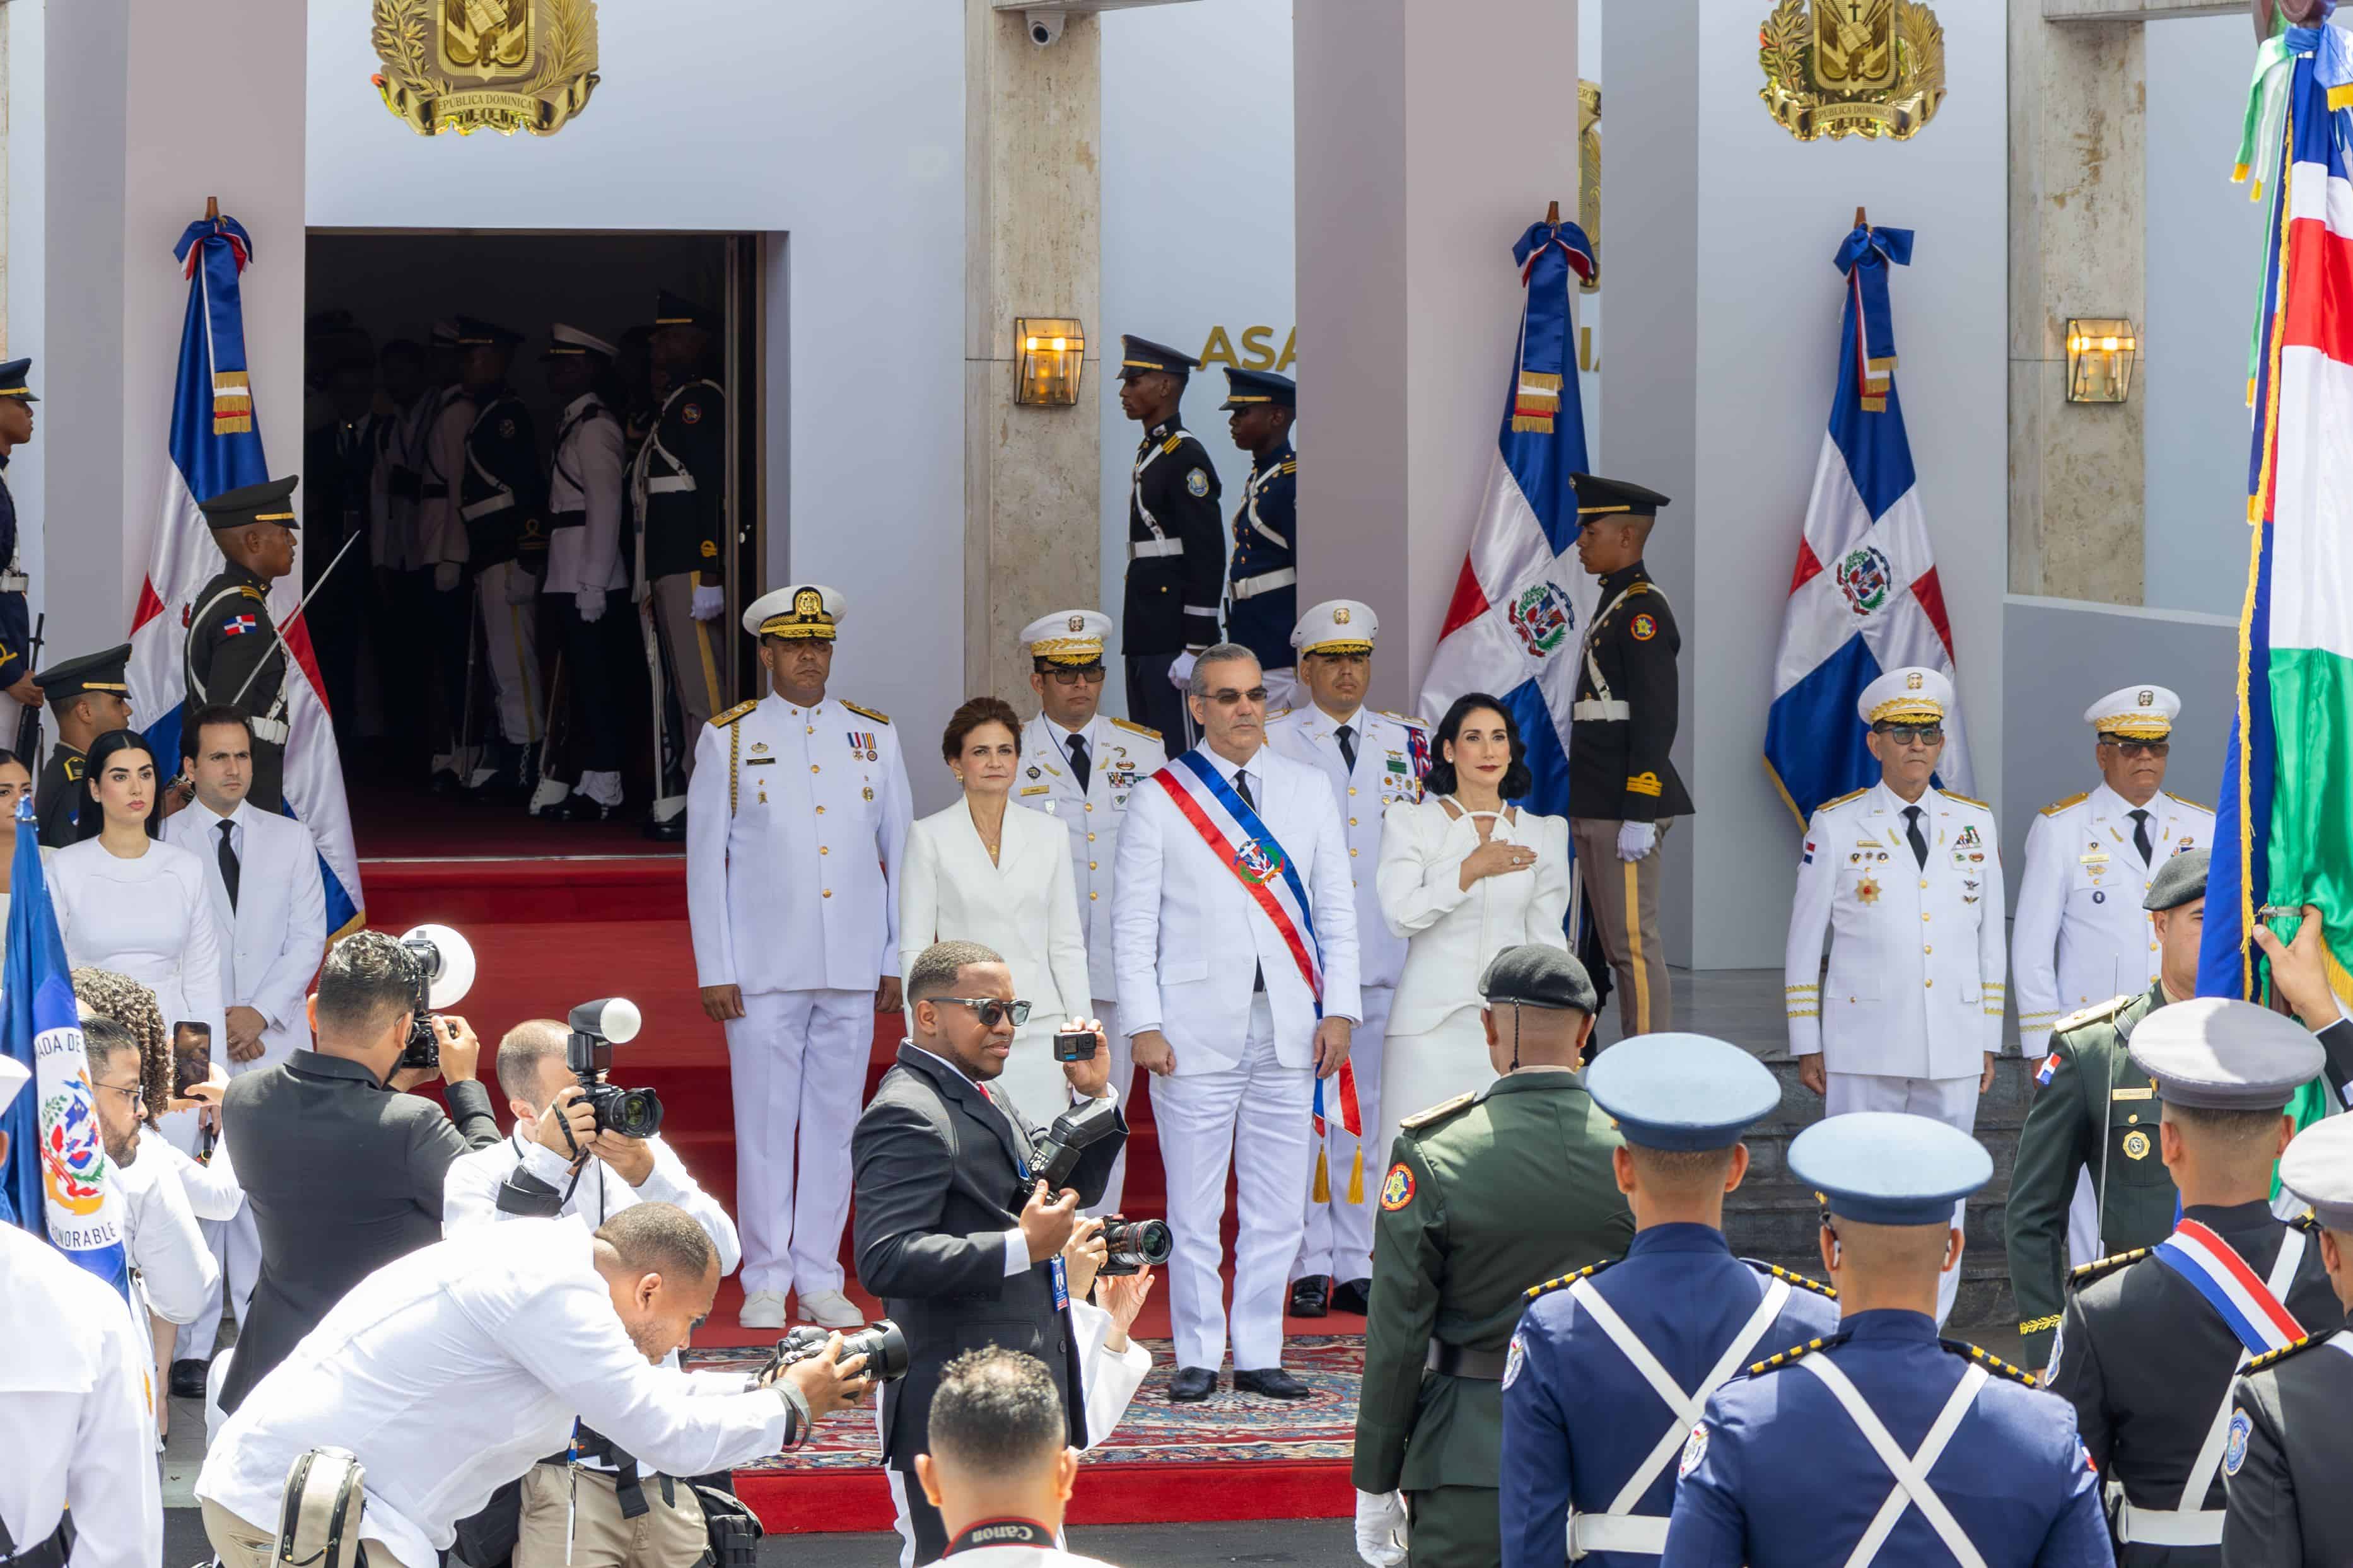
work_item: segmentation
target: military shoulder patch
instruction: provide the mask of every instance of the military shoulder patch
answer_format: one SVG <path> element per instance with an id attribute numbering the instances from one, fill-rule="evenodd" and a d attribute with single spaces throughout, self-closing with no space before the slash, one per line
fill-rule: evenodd
<path id="1" fill-rule="evenodd" d="M 1529 1288 L 1524 1291 L 1524 1298 L 1532 1300 L 1569 1286 L 1580 1279 L 1588 1279 L 1608 1268 L 1620 1259 L 1611 1258 L 1601 1260 L 1577 1270 L 1563 1275 Z"/>
<path id="2" fill-rule="evenodd" d="M 2052 1033 L 2055 1035 L 2091 1024 L 2103 1022 L 2114 1017 L 2133 1001 L 2138 994 L 2124 994 L 2105 1002 L 2089 1006 L 2065 1016 L 2052 1025 Z"/>
<path id="3" fill-rule="evenodd" d="M 1990 808 L 1989 803 L 1949 791 L 1940 791 L 1944 798 L 1989 812 Z"/>
<path id="4" fill-rule="evenodd" d="M 2168 792 L 2165 792 L 2168 797 L 2178 804 L 2213 816 L 2213 808 L 2203 804 Z"/>
<path id="5" fill-rule="evenodd" d="M 1411 1171 L 1406 1163 L 1400 1162 L 1392 1165 L 1383 1182 L 1380 1197 L 1381 1206 L 1385 1212 L 1394 1212 L 1404 1209 L 1412 1203 L 1416 1190 L 1416 1184 Z"/>
<path id="6" fill-rule="evenodd" d="M 1209 483 L 1206 470 L 1197 468 L 1187 471 L 1186 485 L 1188 492 L 1198 499 L 1206 497 L 1209 490 Z"/>
<path id="7" fill-rule="evenodd" d="M 267 600 L 267 592 L 260 588 L 250 585 L 246 585 L 239 588 L 239 593 L 247 597 L 257 600 Z"/>
<path id="8" fill-rule="evenodd" d="M 846 710 L 878 723 L 889 725 L 892 721 L 888 715 L 853 702 L 844 700 L 839 704 Z"/>
<path id="9" fill-rule="evenodd" d="M 2087 800 L 2089 792 L 2081 792 L 2052 803 L 2041 809 L 2041 816 L 2051 816 L 2071 808 Z"/>
<path id="10" fill-rule="evenodd" d="M 1740 1260 L 1758 1272 L 1833 1300 L 1838 1299 L 1839 1292 L 1834 1287 L 1758 1258 L 1744 1258 Z"/>
<path id="11" fill-rule="evenodd" d="M 2275 1364 L 2307 1349 L 2329 1342 L 2337 1331 L 2331 1329 L 2318 1333 L 2302 1336 L 2284 1346 L 2253 1358 L 2243 1370 L 2244 1373 L 2252 1373 Z"/>
<path id="12" fill-rule="evenodd" d="M 1160 731 L 1125 719 L 1111 718 L 1109 721 L 1115 727 L 1127 731 L 1146 736 L 1156 742 L 1163 738 Z"/>
<path id="13" fill-rule="evenodd" d="M 69 781 L 79 781 L 83 778 L 86 763 L 85 759 L 80 757 L 69 757 L 64 760 L 62 772 Z"/>
<path id="14" fill-rule="evenodd" d="M 2129 1265 L 2149 1255 L 2151 1248 L 2142 1247 L 2114 1255 L 2076 1267 L 2070 1270 L 2066 1283 L 2071 1290 L 2079 1289 L 2112 1272 Z"/>
<path id="15" fill-rule="evenodd" d="M 723 728 L 733 725 L 758 707 L 757 700 L 748 700 L 713 716 L 710 722 L 712 728 Z"/>
<path id="16" fill-rule="evenodd" d="M 1749 1365 L 1744 1374 L 1752 1377 L 1767 1374 L 1795 1363 L 1808 1353 L 1842 1342 L 1848 1336 L 1844 1333 L 1836 1333 L 1829 1336 L 1813 1339 L 1802 1344 L 1791 1347 Z"/>
<path id="17" fill-rule="evenodd" d="M 1993 1373 L 2031 1387 L 2039 1387 L 2039 1383 L 2034 1374 L 1996 1357 L 1975 1344 L 1952 1339 L 1940 1339 L 1939 1342 L 1947 1350 L 1985 1367 Z"/>
<path id="18" fill-rule="evenodd" d="M 1266 721 L 1271 721 L 1288 717 L 1294 710 L 1287 706 L 1270 709 L 1266 715 Z"/>
<path id="19" fill-rule="evenodd" d="M 1869 793 L 1866 787 L 1822 803 L 1816 808 L 1817 812 L 1825 811 L 1852 802 Z"/>
<path id="20" fill-rule="evenodd" d="M 1478 1100 L 1478 1093 L 1463 1094 L 1401 1119 L 1399 1126 L 1407 1131 L 1417 1131 L 1440 1121 L 1469 1107 Z"/>
<path id="21" fill-rule="evenodd" d="M 1431 727 L 1428 721 L 1417 716 L 1388 710 L 1376 710 L 1384 716 L 1398 721 L 1413 729 L 1426 731 Z"/>

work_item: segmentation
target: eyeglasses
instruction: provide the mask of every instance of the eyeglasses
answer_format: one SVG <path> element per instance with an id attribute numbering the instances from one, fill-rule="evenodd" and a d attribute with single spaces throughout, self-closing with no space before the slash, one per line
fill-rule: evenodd
<path id="1" fill-rule="evenodd" d="M 1267 699 L 1267 690 L 1262 685 L 1245 691 L 1225 689 L 1208 695 L 1209 700 L 1222 707 L 1233 707 L 1244 701 L 1256 705 L 1263 705 Z"/>
<path id="2" fill-rule="evenodd" d="M 1008 1002 L 997 999 L 942 996 L 926 999 L 938 1003 L 951 1003 L 973 1008 L 985 1027 L 993 1029 L 1009 1016 L 1011 1023 L 1018 1026 L 1026 1023 L 1031 1011 L 1031 1004 L 1025 1000 Z"/>
<path id="3" fill-rule="evenodd" d="M 1098 685 L 1105 680 L 1107 672 L 1104 667 L 1099 665 L 1086 668 L 1076 669 L 1058 668 L 1050 669 L 1047 673 L 1055 684 L 1067 688 L 1087 685 Z"/>
<path id="4" fill-rule="evenodd" d="M 2102 744 L 2118 749 L 2128 760 L 2147 757 L 2162 759 L 2169 754 L 2169 741 L 2114 741 L 2102 742 Z"/>
<path id="5" fill-rule="evenodd" d="M 134 1108 L 143 1104 L 145 1098 L 144 1087 L 141 1084 L 124 1086 L 101 1082 L 95 1082 L 93 1088 L 124 1095 Z"/>
<path id="6" fill-rule="evenodd" d="M 1880 727 L 1879 731 L 1895 744 L 1901 746 L 1931 746 L 1940 743 L 1945 736 L 1940 724 L 1918 725 L 1890 724 Z"/>

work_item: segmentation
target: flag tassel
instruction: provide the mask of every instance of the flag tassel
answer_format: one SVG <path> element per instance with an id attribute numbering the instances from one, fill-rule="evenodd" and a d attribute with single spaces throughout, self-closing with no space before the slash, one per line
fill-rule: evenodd
<path id="1" fill-rule="evenodd" d="M 1314 1201 L 1317 1203 L 1328 1203 L 1332 1197 L 1328 1176 L 1328 1163 L 1325 1152 L 1319 1148 L 1313 1193 Z"/>

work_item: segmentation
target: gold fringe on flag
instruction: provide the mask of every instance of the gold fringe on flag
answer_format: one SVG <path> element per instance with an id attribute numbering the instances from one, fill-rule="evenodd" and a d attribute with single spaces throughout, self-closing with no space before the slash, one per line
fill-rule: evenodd
<path id="1" fill-rule="evenodd" d="M 1313 1201 L 1319 1203 L 1329 1203 L 1331 1195 L 1328 1175 L 1328 1163 L 1324 1152 L 1319 1150 L 1317 1158 L 1313 1192 Z"/>
<path id="2" fill-rule="evenodd" d="M 1361 1205 L 1365 1199 L 1363 1154 L 1360 1147 L 1355 1152 L 1352 1163 L 1352 1170 L 1347 1190 L 1347 1201 L 1352 1205 Z"/>
<path id="3" fill-rule="evenodd" d="M 1563 376 L 1556 374 L 1522 371 L 1514 400 L 1512 427 L 1514 432 L 1553 434 L 1561 398 Z"/>
<path id="4" fill-rule="evenodd" d="M 250 432 L 254 428 L 248 375 L 241 372 L 219 372 L 214 375 L 213 428 L 216 435 Z"/>

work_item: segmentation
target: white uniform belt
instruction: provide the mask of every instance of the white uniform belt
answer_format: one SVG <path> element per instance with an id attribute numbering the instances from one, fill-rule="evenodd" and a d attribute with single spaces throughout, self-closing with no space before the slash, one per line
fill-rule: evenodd
<path id="1" fill-rule="evenodd" d="M 1185 542 L 1182 538 L 1159 537 L 1144 541 L 1131 541 L 1130 547 L 1131 559 L 1152 557 L 1168 557 L 1180 556 L 1184 553 Z"/>
<path id="2" fill-rule="evenodd" d="M 1235 582 L 1231 588 L 1231 596 L 1235 601 L 1245 600 L 1273 590 L 1294 584 L 1297 580 L 1296 568 L 1284 568 Z"/>
<path id="3" fill-rule="evenodd" d="M 2124 1542 L 2182 1547 L 2220 1544 L 2222 1539 L 2226 1510 L 2162 1510 L 2135 1507 L 2126 1499 L 2119 1499 L 2116 1521 L 2118 1536 Z"/>
<path id="4" fill-rule="evenodd" d="M 1662 1556 L 1667 1538 L 1669 1520 L 1663 1517 L 1577 1513 L 1570 1523 L 1570 1557 L 1577 1560 L 1593 1552 L 1623 1552 Z"/>
<path id="5" fill-rule="evenodd" d="M 513 507 L 516 502 L 512 493 L 502 493 L 463 507 L 460 513 L 462 519 L 469 521 L 492 515 Z"/>
<path id="6" fill-rule="evenodd" d="M 289 722 L 280 719 L 255 718 L 249 721 L 254 736 L 257 740 L 280 745 L 287 744 L 290 735 Z"/>
<path id="7" fill-rule="evenodd" d="M 1623 700 L 1600 700 L 1589 699 L 1575 702 L 1572 707 L 1572 721 L 1627 721 L 1630 719 L 1630 705 Z"/>
<path id="8" fill-rule="evenodd" d="M 29 590 L 29 575 L 25 574 L 11 572 L 0 574 L 0 593 L 22 593 Z"/>
<path id="9" fill-rule="evenodd" d="M 645 488 L 648 494 L 691 492 L 697 489 L 692 474 L 677 474 L 669 476 L 649 478 Z"/>

